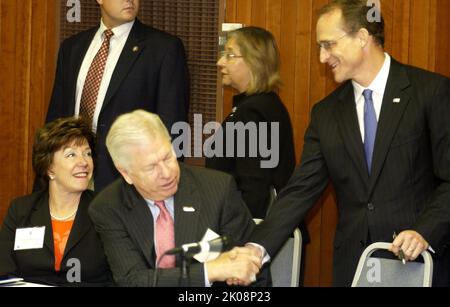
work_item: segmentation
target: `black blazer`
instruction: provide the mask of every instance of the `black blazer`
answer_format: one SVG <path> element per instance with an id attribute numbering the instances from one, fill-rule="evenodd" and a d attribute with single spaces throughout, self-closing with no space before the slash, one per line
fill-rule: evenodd
<path id="1" fill-rule="evenodd" d="M 112 279 L 100 239 L 88 215 L 88 207 L 93 197 L 93 191 L 85 191 L 82 195 L 79 206 L 63 257 L 60 272 L 55 271 L 55 262 L 52 227 L 48 201 L 48 190 L 15 199 L 12 203 L 0 232 L 0 272 L 7 273 L 21 277 L 28 281 L 60 286 L 106 286 L 112 284 Z M 41 227 L 45 226 L 44 246 L 42 249 L 19 251 L 14 251 L 15 233 L 17 228 Z M 73 258 L 78 259 L 81 265 L 81 283 L 68 283 L 66 276 L 72 265 L 67 266 L 68 260 Z"/>
<path id="2" fill-rule="evenodd" d="M 152 214 L 146 202 L 135 189 L 120 178 L 101 192 L 94 200 L 89 210 L 90 215 L 104 243 L 105 251 L 113 273 L 114 279 L 119 286 L 152 286 L 155 271 L 154 228 Z M 239 244 L 245 243 L 254 227 L 252 219 L 237 190 L 233 178 L 228 175 L 215 171 L 187 166 L 180 163 L 181 172 L 178 190 L 175 196 L 175 236 L 176 246 L 200 241 L 208 228 L 221 235 L 230 235 Z M 177 268 L 159 270 L 158 286 L 179 286 L 180 267 L 180 262 L 177 258 Z M 191 286 L 205 286 L 205 278 L 203 265 L 193 260 L 190 270 Z M 186 206 L 195 208 L 195 212 L 186 212 L 182 209 Z M 260 281 L 263 286 L 266 281 Z"/>
<path id="3" fill-rule="evenodd" d="M 263 245 L 271 255 L 279 249 L 281 244 L 299 221 L 304 219 L 309 209 L 315 204 L 330 181 L 335 187 L 339 216 L 334 245 L 334 285 L 350 286 L 360 256 L 368 243 L 379 241 L 392 242 L 393 233 L 411 229 L 421 234 L 439 254 L 443 253 L 450 229 L 450 79 L 410 66 L 402 65 L 393 59 L 383 100 L 373 156 L 372 175 L 368 174 L 357 116 L 353 87 L 349 80 L 313 108 L 310 124 L 305 135 L 305 141 L 301 164 L 295 171 L 287 186 L 280 194 L 268 218 L 252 235 L 252 240 Z M 399 103 L 393 101 L 397 98 L 401 99 Z"/>
<path id="4" fill-rule="evenodd" d="M 172 124 L 178 121 L 187 121 L 189 101 L 189 80 L 184 49 L 181 40 L 174 36 L 147 26 L 136 20 L 116 66 L 98 119 L 97 132 L 97 145 L 95 149 L 97 156 L 96 170 L 94 176 L 96 193 L 119 177 L 108 152 L 105 143 L 106 136 L 112 124 L 119 115 L 130 112 L 137 109 L 141 109 L 158 114 L 170 132 Z M 98 27 L 77 34 L 64 41 L 60 47 L 57 68 L 52 96 L 48 110 L 46 122 L 62 117 L 69 117 L 75 115 L 76 91 L 76 85 L 79 71 L 86 53 Z"/>
<path id="5" fill-rule="evenodd" d="M 292 127 L 289 115 L 285 107 L 276 93 L 272 92 L 251 95 L 241 94 L 233 97 L 233 112 L 229 114 L 222 124 L 224 157 L 214 157 L 206 159 L 206 167 L 224 171 L 234 176 L 243 198 L 254 218 L 265 218 L 271 200 L 270 190 L 273 186 L 278 192 L 286 185 L 295 167 L 295 152 Z M 238 139 L 234 137 L 234 157 L 225 157 L 227 145 L 226 140 L 227 136 L 225 127 L 227 123 L 239 123 L 247 124 L 254 122 L 257 126 L 261 123 L 268 123 L 267 147 L 271 146 L 271 136 L 270 123 L 279 123 L 279 133 L 276 137 L 279 143 L 278 164 L 275 168 L 261 168 L 261 161 L 268 161 L 268 157 L 262 157 L 258 148 L 256 157 L 250 157 L 249 152 L 250 143 L 254 140 L 247 136 L 244 143 L 238 144 Z M 246 152 L 245 157 L 237 157 L 236 148 L 245 144 Z M 262 131 L 258 129 L 257 140 Z"/>

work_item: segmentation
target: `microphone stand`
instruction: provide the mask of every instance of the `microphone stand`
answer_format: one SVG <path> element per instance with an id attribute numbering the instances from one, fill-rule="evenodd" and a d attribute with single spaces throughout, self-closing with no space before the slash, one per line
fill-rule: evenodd
<path id="1" fill-rule="evenodd" d="M 192 258 L 192 257 L 183 251 L 180 255 L 181 255 L 181 267 L 179 281 L 179 287 L 191 287 L 190 278 L 190 266 Z"/>

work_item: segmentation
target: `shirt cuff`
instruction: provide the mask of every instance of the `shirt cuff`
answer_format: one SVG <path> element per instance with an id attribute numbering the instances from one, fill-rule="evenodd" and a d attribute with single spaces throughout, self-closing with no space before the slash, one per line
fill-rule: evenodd
<path id="1" fill-rule="evenodd" d="M 270 255 L 269 255 L 264 247 L 260 245 L 255 243 L 250 242 L 246 244 L 252 245 L 260 249 L 262 257 L 262 265 L 263 265 L 270 261 L 271 259 Z"/>
<path id="2" fill-rule="evenodd" d="M 208 271 L 207 273 L 206 263 L 202 264 L 204 265 L 204 273 L 205 283 L 205 287 L 211 287 L 212 285 L 209 280 Z"/>

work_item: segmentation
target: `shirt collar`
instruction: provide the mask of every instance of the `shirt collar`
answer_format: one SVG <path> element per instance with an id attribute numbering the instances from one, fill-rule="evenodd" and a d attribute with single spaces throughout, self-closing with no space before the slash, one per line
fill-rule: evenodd
<path id="1" fill-rule="evenodd" d="M 167 208 L 173 208 L 174 202 L 174 196 L 173 196 L 169 198 L 164 200 L 164 202 Z M 157 207 L 154 200 L 146 199 L 144 200 L 148 203 L 147 204 L 153 207 Z M 172 209 L 171 211 L 173 211 Z"/>
<path id="2" fill-rule="evenodd" d="M 130 32 L 135 22 L 135 20 L 132 21 L 127 23 L 125 23 L 117 27 L 111 29 L 115 35 L 111 38 L 116 39 L 121 39 L 124 35 L 128 35 Z M 103 35 L 104 31 L 108 29 L 103 22 L 103 20 L 101 20 L 100 25 L 99 32 L 102 37 L 103 37 Z"/>
<path id="3" fill-rule="evenodd" d="M 351 80 L 353 85 L 355 94 L 355 101 L 358 101 L 362 94 L 365 89 L 369 89 L 378 95 L 383 96 L 386 87 L 390 69 L 391 63 L 391 58 L 389 54 L 385 53 L 385 60 L 383 65 L 376 77 L 369 86 L 366 88 L 361 85 L 355 81 Z"/>

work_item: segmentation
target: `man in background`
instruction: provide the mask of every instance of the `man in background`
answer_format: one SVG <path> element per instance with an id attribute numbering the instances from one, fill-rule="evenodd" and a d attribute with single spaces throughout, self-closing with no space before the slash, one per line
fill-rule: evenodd
<path id="1" fill-rule="evenodd" d="M 46 123 L 61 117 L 82 116 L 91 121 L 97 136 L 96 149 L 97 156 L 94 180 L 96 193 L 119 176 L 105 146 L 106 135 L 113 122 L 120 115 L 141 108 L 159 115 L 169 131 L 174 123 L 180 121 L 187 121 L 189 102 L 189 89 L 188 74 L 183 44 L 179 38 L 142 24 L 136 17 L 139 9 L 139 0 L 97 0 L 101 13 L 100 26 L 77 34 L 65 40 L 60 48 L 53 92 L 47 114 Z"/>

